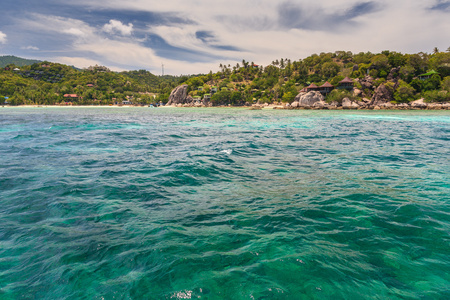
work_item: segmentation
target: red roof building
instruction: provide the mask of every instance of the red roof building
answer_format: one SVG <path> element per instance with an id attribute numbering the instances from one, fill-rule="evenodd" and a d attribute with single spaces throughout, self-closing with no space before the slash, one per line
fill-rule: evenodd
<path id="1" fill-rule="evenodd" d="M 313 83 L 311 84 L 307 87 L 306 86 L 306 90 L 309 92 L 310 91 L 316 91 L 320 89 L 318 86 Z"/>
<path id="2" fill-rule="evenodd" d="M 76 94 L 64 94 L 64 98 L 78 99 L 80 97 Z"/>
<path id="3" fill-rule="evenodd" d="M 353 89 L 353 80 L 349 79 L 351 78 L 345 77 L 344 79 L 340 81 L 338 85 L 338 89 Z"/>
<path id="4" fill-rule="evenodd" d="M 328 81 L 325 83 L 321 86 L 320 86 L 319 90 L 321 93 L 326 95 L 327 94 L 331 92 L 334 88 L 333 84 L 332 86 Z"/>

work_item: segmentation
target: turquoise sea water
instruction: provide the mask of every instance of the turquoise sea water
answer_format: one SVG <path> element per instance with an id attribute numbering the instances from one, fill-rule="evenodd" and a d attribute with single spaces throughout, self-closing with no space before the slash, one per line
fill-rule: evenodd
<path id="1" fill-rule="evenodd" d="M 450 299 L 450 111 L 294 111 L 227 109 L 73 108 L 0 108 L 0 299 Z"/>

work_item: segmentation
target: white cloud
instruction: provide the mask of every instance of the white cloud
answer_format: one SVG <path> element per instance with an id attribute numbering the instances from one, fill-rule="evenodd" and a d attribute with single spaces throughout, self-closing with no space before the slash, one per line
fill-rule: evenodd
<path id="1" fill-rule="evenodd" d="M 7 37 L 8 36 L 4 33 L 0 31 L 0 43 L 4 44 L 5 42 L 6 44 Z"/>
<path id="2" fill-rule="evenodd" d="M 39 32 L 39 34 L 49 34 L 53 35 L 58 34 L 62 34 L 71 38 L 75 38 L 79 41 L 92 38 L 95 33 L 95 29 L 91 27 L 83 21 L 75 19 L 48 15 L 36 14 L 31 14 L 29 18 L 21 20 L 20 24 L 17 25 L 27 29 L 32 28 L 35 32 Z"/>
<path id="3" fill-rule="evenodd" d="M 79 37 L 83 37 L 86 36 L 86 32 L 83 31 L 83 30 L 76 28 L 70 28 L 62 30 L 62 32 L 67 33 L 67 34 Z"/>
<path id="4" fill-rule="evenodd" d="M 121 21 L 115 20 L 110 20 L 109 23 L 105 24 L 103 27 L 103 31 L 104 31 L 111 34 L 116 33 L 121 33 L 119 34 L 126 36 L 130 36 L 132 33 L 133 29 L 133 25 L 134 24 L 130 23 L 127 25 L 123 24 Z"/>
<path id="5" fill-rule="evenodd" d="M 28 50 L 39 51 L 39 48 L 35 46 L 27 46 L 25 47 L 21 47 L 22 50 Z"/>
<path id="6" fill-rule="evenodd" d="M 450 25 L 446 11 L 429 10 L 437 4 L 435 0 L 412 1 L 408 0 L 389 1 L 385 0 L 325 0 L 312 2 L 308 0 L 288 0 L 284 1 L 262 0 L 219 0 L 212 2 L 208 0 L 179 0 L 151 1 L 145 0 L 121 1 L 78 0 L 75 5 L 82 5 L 92 10 L 115 11 L 118 15 L 102 26 L 97 27 L 81 20 L 34 14 L 21 21 L 17 28 L 39 33 L 44 32 L 57 40 L 61 37 L 64 49 L 55 49 L 67 53 L 62 55 L 67 58 L 73 50 L 76 54 L 75 60 L 81 64 L 80 55 L 114 69 L 127 68 L 145 68 L 159 74 L 163 62 L 167 74 L 194 73 L 216 71 L 220 63 L 235 64 L 243 59 L 264 65 L 282 57 L 297 60 L 315 53 L 345 50 L 354 52 L 391 50 L 406 53 L 431 52 L 433 48 L 446 49 L 450 38 Z M 150 45 L 144 46 L 143 29 L 150 35 L 157 35 L 170 45 L 179 49 L 187 49 L 185 58 L 177 50 L 172 51 L 172 57 L 179 55 L 176 59 L 160 58 Z M 158 24 L 143 28 L 139 24 L 146 20 L 125 24 L 119 21 L 120 10 L 127 10 L 128 14 L 148 12 L 152 14 L 162 14 Z M 198 57 L 204 54 L 203 63 L 193 63 L 188 56 L 193 53 Z M 171 18 L 190 21 L 182 24 L 170 23 Z M 0 33 L 0 42 L 5 42 L 7 36 Z M 300 19 L 303 11 L 310 23 Z M 200 39 L 198 32 L 208 33 Z M 234 48 L 240 51 L 230 51 Z"/>

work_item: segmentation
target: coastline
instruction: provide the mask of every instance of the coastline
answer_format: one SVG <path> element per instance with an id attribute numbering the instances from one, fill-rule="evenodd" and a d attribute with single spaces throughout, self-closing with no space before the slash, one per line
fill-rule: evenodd
<path id="1" fill-rule="evenodd" d="M 389 103 L 389 105 L 383 105 L 371 107 L 356 107 L 334 106 L 330 105 L 317 107 L 318 106 L 293 106 L 289 104 L 279 105 L 281 104 L 264 104 L 262 105 L 254 104 L 250 106 L 232 106 L 228 105 L 218 106 L 193 105 L 187 104 L 175 104 L 158 107 L 157 109 L 172 108 L 240 108 L 250 110 L 268 110 L 272 109 L 283 110 L 450 110 L 450 102 L 440 103 L 427 103 L 423 102 L 418 105 L 399 104 L 399 105 Z M 135 108 L 156 109 L 156 106 L 155 108 L 151 108 L 146 105 L 19 105 L 15 106 L 7 105 L 1 105 L 0 108 Z"/>

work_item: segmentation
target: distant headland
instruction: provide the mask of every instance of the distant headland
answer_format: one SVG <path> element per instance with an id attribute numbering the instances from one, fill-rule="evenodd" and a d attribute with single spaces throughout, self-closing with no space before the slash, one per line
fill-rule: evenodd
<path id="1" fill-rule="evenodd" d="M 81 70 L 70 66 L 44 61 L 31 61 L 9 56 L 0 57 L 0 104 L 5 105 L 132 105 L 136 106 L 165 105 L 181 107 L 245 106 L 257 109 L 265 107 L 291 109 L 450 109 L 450 48 L 443 52 L 435 48 L 432 53 L 403 54 L 398 52 L 384 51 L 380 53 L 362 52 L 355 54 L 348 51 L 314 54 L 306 58 L 294 61 L 282 58 L 264 66 L 243 60 L 235 65 L 219 64 L 219 72 L 184 76 L 157 76 L 145 70 L 120 72 L 113 72 L 103 66 L 94 66 Z"/>

